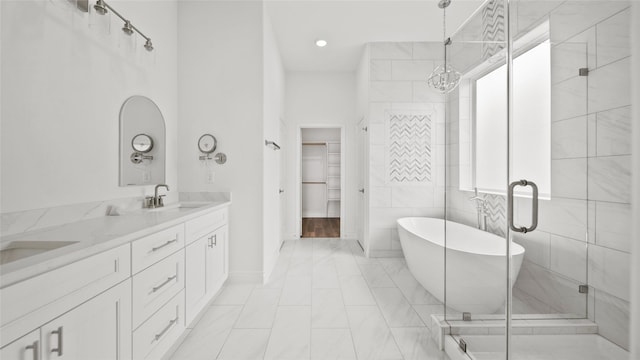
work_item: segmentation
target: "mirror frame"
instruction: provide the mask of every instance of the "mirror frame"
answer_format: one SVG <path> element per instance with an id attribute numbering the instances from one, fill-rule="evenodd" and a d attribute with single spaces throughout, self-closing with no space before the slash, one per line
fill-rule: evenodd
<path id="1" fill-rule="evenodd" d="M 140 95 L 133 95 L 124 100 L 119 110 L 119 168 L 118 183 L 120 187 L 147 186 L 159 183 L 164 183 L 166 179 L 166 122 L 163 114 L 158 104 L 148 97 Z M 153 142 L 152 148 L 144 154 L 149 154 L 153 160 L 145 161 L 140 164 L 133 164 L 130 158 L 132 152 L 143 153 L 132 148 L 132 139 L 141 134 L 148 136 Z M 144 119 L 138 119 L 135 114 L 128 114 L 127 109 L 131 102 L 145 100 L 150 117 L 143 116 Z M 140 178 L 132 177 L 132 167 L 139 171 Z"/>

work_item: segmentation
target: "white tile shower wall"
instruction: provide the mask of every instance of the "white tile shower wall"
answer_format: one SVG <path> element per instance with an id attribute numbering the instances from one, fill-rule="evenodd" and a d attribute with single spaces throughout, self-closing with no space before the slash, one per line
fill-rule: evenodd
<path id="1" fill-rule="evenodd" d="M 370 50 L 369 95 L 368 106 L 370 166 L 369 170 L 370 198 L 369 247 L 371 256 L 401 256 L 401 251 L 396 228 L 396 220 L 402 217 L 415 216 L 444 217 L 444 155 L 439 153 L 444 150 L 444 97 L 427 86 L 425 79 L 443 56 L 441 43 L 371 43 Z M 430 123 L 428 130 L 434 135 L 429 145 L 431 159 L 430 170 L 430 178 L 421 182 L 390 181 L 388 162 L 391 160 L 391 132 L 389 128 L 390 115 L 404 116 L 415 116 L 413 120 L 422 115 L 427 115 Z"/>
<path id="2" fill-rule="evenodd" d="M 632 122 L 630 105 L 629 10 L 629 2 L 546 2 L 542 8 L 525 2 L 516 2 L 516 22 L 519 30 L 529 29 L 545 17 L 550 16 L 552 75 L 552 199 L 541 201 L 539 227 L 534 233 L 514 235 L 514 240 L 526 248 L 525 260 L 514 290 L 519 300 L 534 304 L 543 312 L 585 315 L 597 322 L 602 335 L 625 348 L 630 347 L 628 339 L 630 238 L 628 223 L 631 219 L 630 127 Z M 466 199 L 472 194 L 458 190 L 459 166 L 456 155 L 447 158 L 447 219 L 475 226 L 476 219 L 475 206 Z M 449 110 L 448 125 L 450 130 L 446 150 L 451 154 L 467 145 L 453 130 L 465 115 Z M 517 198 L 515 205 L 516 223 L 527 223 L 530 218 L 530 199 Z M 462 65 L 479 56 L 475 49 L 463 47 L 454 57 L 466 57 Z M 447 106 L 456 108 L 467 95 L 462 87 L 462 94 L 452 93 Z M 589 298 L 577 293 L 577 286 L 587 281 L 590 288 Z M 581 67 L 589 67 L 589 77 L 579 77 L 577 69 Z M 587 253 L 587 239 L 590 245 Z"/>

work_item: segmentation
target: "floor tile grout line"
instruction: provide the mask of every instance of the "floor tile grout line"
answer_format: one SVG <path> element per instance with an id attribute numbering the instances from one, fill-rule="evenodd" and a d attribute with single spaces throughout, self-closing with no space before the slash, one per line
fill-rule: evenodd
<path id="1" fill-rule="evenodd" d="M 401 349 L 396 338 L 391 330 L 392 329 L 380 306 L 378 300 L 369 286 L 369 290 L 374 298 L 375 301 L 381 316 L 385 322 L 388 331 L 395 344 L 398 351 L 402 357 L 404 359 L 406 358 L 405 357 L 401 350 Z M 401 293 L 404 298 L 404 294 Z"/>
<path id="2" fill-rule="evenodd" d="M 236 328 L 237 323 L 241 316 L 243 311 L 244 311 L 246 304 L 256 288 L 256 286 L 254 286 L 251 291 L 249 295 L 245 300 L 240 311 L 231 328 L 224 341 L 222 346 L 218 352 L 215 358 L 216 359 L 218 359 L 222 353 L 223 350 L 227 344 L 227 340 L 228 341 L 231 334 Z"/>
<path id="3" fill-rule="evenodd" d="M 286 285 L 287 276 L 290 268 L 291 263 L 291 259 L 295 253 L 295 249 L 296 245 L 292 251 L 292 253 L 288 260 L 287 267 L 285 274 L 284 284 L 282 288 L 277 288 L 281 291 L 278 297 L 278 301 L 276 305 L 276 313 L 274 314 L 274 318 L 269 329 L 269 335 L 267 339 L 266 344 L 263 351 L 262 359 L 265 359 L 266 355 L 273 333 L 273 329 L 277 315 L 280 306 L 280 301 L 282 297 L 282 294 Z M 271 279 L 267 280 L 268 281 Z"/>
<path id="4" fill-rule="evenodd" d="M 351 341 L 354 353 L 356 357 L 356 359 L 359 359 L 359 355 L 357 349 L 355 345 L 355 339 L 352 328 L 350 319 L 349 318 L 346 307 L 346 303 L 344 299 L 344 293 L 342 290 L 342 285 L 340 282 L 340 291 L 343 299 L 343 303 L 345 310 L 345 314 L 347 317 L 347 322 L 349 325 L 349 332 L 351 337 Z"/>

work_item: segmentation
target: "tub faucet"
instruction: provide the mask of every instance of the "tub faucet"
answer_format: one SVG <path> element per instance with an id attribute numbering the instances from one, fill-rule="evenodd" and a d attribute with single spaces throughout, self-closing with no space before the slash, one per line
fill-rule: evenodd
<path id="1" fill-rule="evenodd" d="M 473 197 L 469 198 L 470 201 L 476 201 L 477 219 L 478 224 L 478 228 L 482 231 L 486 231 L 487 208 L 486 199 L 478 194 L 477 188 L 474 188 L 475 194 Z"/>

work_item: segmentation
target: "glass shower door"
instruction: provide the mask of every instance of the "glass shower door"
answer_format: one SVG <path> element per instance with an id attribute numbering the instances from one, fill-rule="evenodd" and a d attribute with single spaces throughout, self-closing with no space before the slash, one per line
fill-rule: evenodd
<path id="1" fill-rule="evenodd" d="M 527 186 L 516 186 L 513 198 L 513 218 L 508 234 L 512 245 L 519 244 L 526 250 L 519 273 L 512 265 L 510 276 L 517 279 L 512 293 L 511 359 L 524 358 L 534 347 L 540 359 L 551 358 L 568 345 L 540 345 L 534 337 L 519 336 L 529 330 L 533 334 L 567 334 L 596 333 L 622 347 L 629 346 L 624 321 L 612 322 L 612 314 L 628 307 L 628 245 L 631 239 L 624 224 L 630 209 L 629 126 L 630 118 L 629 53 L 629 1 L 541 1 L 509 0 L 509 14 L 511 51 L 509 95 L 511 108 L 509 116 L 509 179 L 512 184 L 522 179 L 533 181 L 539 186 L 536 230 L 524 232 L 519 228 L 530 225 L 535 212 L 535 198 Z M 592 354 L 593 358 L 615 358 L 610 354 Z M 548 116 L 535 112 L 543 108 Z M 548 82 L 544 87 L 540 84 L 542 79 Z M 537 159 L 542 152 L 548 153 Z"/>
<path id="2" fill-rule="evenodd" d="M 628 314 L 629 302 L 628 286 L 630 199 L 630 122 L 629 1 L 568 1 L 488 0 L 451 37 L 451 44 L 446 46 L 448 63 L 462 75 L 459 86 L 447 95 L 446 154 L 447 171 L 445 260 L 446 320 L 456 345 L 470 353 L 495 359 L 538 357 L 547 358 L 560 349 L 547 343 L 535 345 L 542 337 L 533 335 L 594 332 L 623 348 L 628 348 L 628 323 L 613 314 Z M 501 238 L 501 260 L 495 264 L 481 257 L 491 253 L 490 241 L 480 241 L 489 235 Z M 475 295 L 478 288 L 502 298 L 502 306 L 488 308 L 491 298 Z M 492 288 L 484 264 L 499 276 L 501 285 Z M 477 230 L 470 245 L 458 241 L 469 228 Z"/>
<path id="3" fill-rule="evenodd" d="M 513 319 L 582 319 L 587 318 L 587 259 L 590 206 L 588 199 L 588 183 L 589 131 L 591 124 L 587 103 L 589 62 L 595 33 L 563 30 L 564 21 L 557 14 L 569 10 L 566 4 L 510 0 L 511 43 L 509 141 L 509 180 L 513 190 L 511 198 L 513 219 L 510 224 L 509 238 L 515 246 L 522 246 L 525 251 L 521 267 L 511 269 L 512 278 L 516 279 L 512 295 Z M 530 225 L 534 219 L 538 220 L 534 231 L 527 231 L 525 227 Z M 531 183 L 537 184 L 537 197 L 532 193 Z M 523 178 L 527 183 L 519 183 Z"/>

